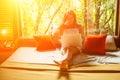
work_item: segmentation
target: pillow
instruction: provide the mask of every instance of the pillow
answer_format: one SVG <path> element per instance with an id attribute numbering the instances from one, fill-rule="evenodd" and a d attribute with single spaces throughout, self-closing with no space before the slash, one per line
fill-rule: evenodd
<path id="1" fill-rule="evenodd" d="M 56 48 L 54 45 L 54 44 L 50 35 L 42 35 L 38 36 L 34 36 L 35 39 L 37 44 L 37 49 L 36 47 L 37 51 L 46 51 L 55 50 Z"/>
<path id="2" fill-rule="evenodd" d="M 108 35 L 106 39 L 105 48 L 106 51 L 113 51 L 117 50 L 117 48 L 115 43 L 114 36 L 110 35 Z"/>
<path id="3" fill-rule="evenodd" d="M 86 36 L 84 44 L 84 52 L 86 52 L 88 54 L 95 54 L 104 55 L 105 53 L 105 45 L 106 35 L 89 35 L 87 36 Z"/>

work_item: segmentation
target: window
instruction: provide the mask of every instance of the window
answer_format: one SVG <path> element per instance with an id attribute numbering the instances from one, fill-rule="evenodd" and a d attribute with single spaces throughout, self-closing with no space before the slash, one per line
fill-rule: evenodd
<path id="1" fill-rule="evenodd" d="M 65 12 L 69 9 L 73 9 L 76 13 L 77 15 L 77 19 L 78 23 L 79 23 L 84 26 L 86 32 L 86 34 L 89 29 L 97 29 L 101 31 L 107 31 L 108 34 L 110 34 L 114 35 L 115 33 L 116 24 L 117 0 L 51 0 L 21 0 L 21 5 L 22 25 L 22 36 L 25 37 L 33 37 L 33 35 L 40 34 L 51 34 L 51 32 L 55 31 L 56 28 L 59 27 L 59 26 L 61 22 Z"/>

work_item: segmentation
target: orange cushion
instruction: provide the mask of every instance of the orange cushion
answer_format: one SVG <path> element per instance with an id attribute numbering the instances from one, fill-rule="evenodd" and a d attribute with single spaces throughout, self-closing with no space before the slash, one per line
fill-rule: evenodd
<path id="1" fill-rule="evenodd" d="M 37 48 L 35 48 L 39 51 L 46 51 L 55 50 L 56 48 L 54 45 L 54 44 L 50 35 L 42 35 L 38 36 L 34 36 L 34 37 L 36 40 L 37 44 Z"/>
<path id="2" fill-rule="evenodd" d="M 104 55 L 105 53 L 105 44 L 106 36 L 108 35 L 88 35 L 85 40 L 84 45 L 84 51 L 89 54 L 97 54 Z"/>

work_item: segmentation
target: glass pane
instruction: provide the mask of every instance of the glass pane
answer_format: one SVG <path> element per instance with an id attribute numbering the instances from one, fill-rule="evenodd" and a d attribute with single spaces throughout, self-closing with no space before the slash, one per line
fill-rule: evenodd
<path id="1" fill-rule="evenodd" d="M 105 31 L 109 34 L 111 34 L 113 35 L 115 31 L 116 21 L 116 6 L 117 0 L 51 0 L 22 0 L 22 4 L 21 4 L 23 20 L 22 35 L 25 37 L 33 37 L 33 35 L 44 34 L 51 34 L 51 32 L 54 32 L 59 25 L 60 25 L 63 18 L 64 14 L 67 10 L 72 9 L 76 12 L 77 16 L 77 19 L 78 23 L 84 26 L 86 32 L 86 34 L 89 29 L 98 29 L 101 31 Z"/>

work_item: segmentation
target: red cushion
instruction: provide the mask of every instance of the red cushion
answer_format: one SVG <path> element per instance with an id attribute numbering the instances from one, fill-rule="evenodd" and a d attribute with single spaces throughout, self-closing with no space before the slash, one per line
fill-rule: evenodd
<path id="1" fill-rule="evenodd" d="M 46 51 L 55 50 L 56 48 L 54 45 L 54 44 L 50 35 L 41 35 L 39 36 L 35 36 L 34 38 L 36 39 L 37 43 L 37 50 L 40 51 Z"/>
<path id="2" fill-rule="evenodd" d="M 106 36 L 108 35 L 88 35 L 85 40 L 84 45 L 84 51 L 89 54 L 97 54 L 104 55 L 105 53 L 105 44 Z"/>

